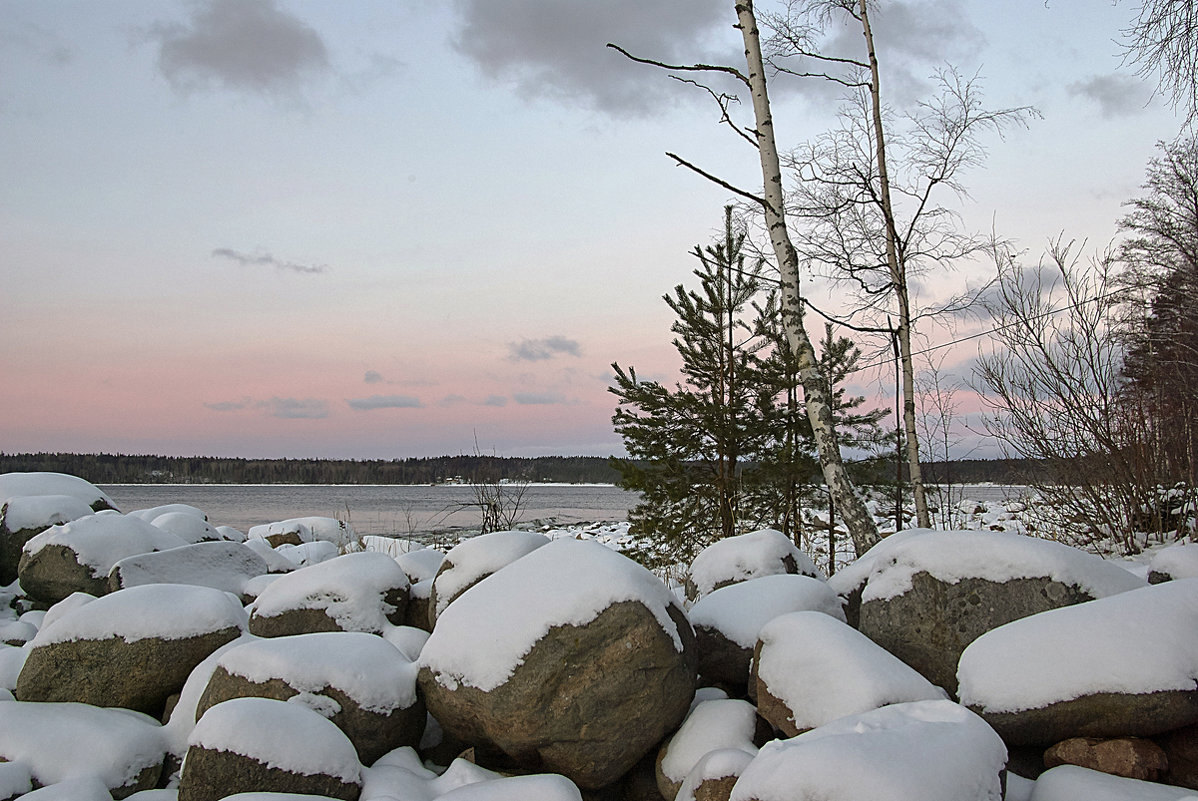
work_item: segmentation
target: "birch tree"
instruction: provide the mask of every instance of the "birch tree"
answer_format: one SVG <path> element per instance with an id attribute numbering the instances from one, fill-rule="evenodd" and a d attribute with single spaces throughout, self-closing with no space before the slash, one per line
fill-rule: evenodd
<path id="1" fill-rule="evenodd" d="M 751 202 L 762 212 L 781 281 L 779 310 L 789 345 L 797 360 L 799 375 L 804 391 L 804 403 L 815 441 L 825 482 L 852 538 L 858 556 L 881 540 L 876 524 L 848 474 L 840 450 L 827 383 L 804 322 L 799 259 L 787 225 L 782 168 L 775 135 L 759 29 L 752 0 L 735 0 L 736 26 L 742 36 L 746 66 L 745 71 L 729 66 L 705 65 L 672 65 L 635 56 L 615 45 L 609 45 L 635 61 L 681 72 L 719 73 L 733 78 L 746 88 L 752 100 L 753 128 L 739 127 L 727 113 L 730 98 L 713 92 L 724 111 L 724 121 L 757 150 L 763 183 L 762 194 L 757 194 L 732 185 L 674 154 L 668 154 L 678 162 Z"/>

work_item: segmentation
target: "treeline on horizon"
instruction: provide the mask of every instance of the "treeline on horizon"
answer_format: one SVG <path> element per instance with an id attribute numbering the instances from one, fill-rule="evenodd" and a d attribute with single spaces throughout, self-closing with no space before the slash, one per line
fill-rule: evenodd
<path id="1" fill-rule="evenodd" d="M 621 476 L 607 457 L 579 456 L 510 457 L 479 455 L 466 455 L 379 460 L 288 459 L 254 459 L 198 456 L 184 457 L 149 455 L 49 453 L 25 454 L 0 453 L 0 472 L 54 472 L 74 475 L 96 484 L 435 484 L 457 479 L 478 483 L 509 481 L 616 484 Z M 924 473 L 928 482 L 1020 484 L 1028 481 L 1030 464 L 1024 460 L 1000 459 L 928 463 Z M 896 470 L 875 462 L 874 469 L 879 481 L 892 481 Z"/>

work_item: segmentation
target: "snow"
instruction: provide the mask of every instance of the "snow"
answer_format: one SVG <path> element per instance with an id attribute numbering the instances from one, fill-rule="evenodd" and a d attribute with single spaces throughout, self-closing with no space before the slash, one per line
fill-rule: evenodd
<path id="1" fill-rule="evenodd" d="M 798 573 L 823 578 L 808 556 L 801 551 L 781 532 L 771 529 L 758 531 L 720 540 L 707 547 L 695 557 L 690 568 L 690 577 L 700 596 L 710 593 L 722 582 L 739 581 L 785 572 L 783 560 L 789 556 L 795 561 Z"/>
<path id="2" fill-rule="evenodd" d="M 423 545 L 416 540 L 374 535 L 363 535 L 361 539 L 362 547 L 367 550 L 385 553 L 393 558 L 397 558 L 411 551 L 424 549 Z"/>
<path id="3" fill-rule="evenodd" d="M 223 645 L 198 664 L 190 673 L 182 689 L 178 700 L 162 730 L 170 752 L 181 759 L 186 753 L 188 740 L 196 722 L 196 710 L 203 693 L 220 658 L 230 650 L 243 644 L 258 640 L 253 635 L 242 634 L 239 638 Z"/>
<path id="4" fill-rule="evenodd" d="M 239 543 L 217 541 L 198 543 L 164 551 L 127 557 L 114 564 L 113 571 L 119 574 L 121 586 L 127 588 L 141 585 L 161 583 L 191 584 L 215 588 L 240 595 L 244 592 L 246 583 L 253 577 L 267 573 L 267 564 L 256 552 Z"/>
<path id="5" fill-rule="evenodd" d="M 106 512 L 83 517 L 62 525 L 56 525 L 31 538 L 24 546 L 24 552 L 31 555 L 50 545 L 61 545 L 71 550 L 80 564 L 89 567 L 94 577 L 107 576 L 115 562 L 128 556 L 179 547 L 187 544 L 178 537 L 137 518 Z"/>
<path id="6" fill-rule="evenodd" d="M 956 583 L 965 578 L 978 578 L 999 582 L 1022 578 L 1047 577 L 1067 585 L 1075 585 L 1096 598 L 1123 592 L 1144 586 L 1144 582 L 1117 564 L 1057 542 L 1002 532 L 920 530 L 916 536 L 909 537 L 887 549 L 884 555 L 874 559 L 862 600 L 886 600 L 911 590 L 913 576 L 922 571 L 945 583 Z"/>
<path id="7" fill-rule="evenodd" d="M 31 801 L 111 801 L 112 797 L 104 783 L 96 778 L 88 776 L 69 779 L 25 794 L 22 798 Z"/>
<path id="8" fill-rule="evenodd" d="M 330 542 L 322 540 L 318 540 L 295 545 L 286 543 L 279 545 L 274 549 L 297 567 L 302 567 L 320 563 L 330 560 L 338 556 L 340 552 L 338 546 Z"/>
<path id="9" fill-rule="evenodd" d="M 388 753 L 363 772 L 363 788 L 360 801 L 430 801 L 461 787 L 501 778 L 499 774 L 476 765 L 463 759 L 455 759 L 443 773 L 439 775 L 425 768 L 415 750 L 409 747 L 403 747 Z"/>
<path id="10" fill-rule="evenodd" d="M 454 547 L 446 554 L 441 568 L 434 579 L 434 587 L 437 598 L 435 613 L 438 617 L 455 597 L 482 577 L 490 574 L 549 543 L 549 539 L 540 534 L 524 531 L 497 531 L 472 538 Z"/>
<path id="11" fill-rule="evenodd" d="M 1032 709 L 1098 692 L 1145 693 L 1163 690 L 1193 690 L 1198 676 L 1198 589 L 1198 579 L 1181 579 L 1042 613 L 1005 624 L 979 637 L 963 651 L 958 667 L 959 693 L 962 703 L 996 713 Z"/>
<path id="12" fill-rule="evenodd" d="M 110 498 L 95 486 L 81 478 L 71 475 L 48 472 L 0 473 L 0 502 L 16 496 L 61 495 L 68 495 L 76 498 L 90 507 L 98 501 L 103 501 L 108 507 L 115 507 Z"/>
<path id="13" fill-rule="evenodd" d="M 62 615 L 43 627 L 32 641 L 34 647 L 62 642 L 120 637 L 128 643 L 149 638 L 172 640 L 200 635 L 228 628 L 245 629 L 247 616 L 239 601 L 232 595 L 212 588 L 177 584 L 155 584 L 129 588 L 97 598 Z"/>
<path id="14" fill-rule="evenodd" d="M 394 646 L 411 661 L 415 662 L 429 636 L 429 632 L 410 626 L 393 626 L 383 631 L 383 637 Z"/>
<path id="15" fill-rule="evenodd" d="M 822 612 L 844 622 L 845 618 L 840 599 L 825 582 L 806 576 L 787 574 L 777 574 L 761 577 L 720 588 L 703 597 L 690 608 L 688 615 L 693 625 L 719 631 L 728 639 L 743 648 L 752 649 L 756 644 L 761 627 L 770 620 L 784 613 L 806 610 Z"/>
<path id="16" fill-rule="evenodd" d="M 770 694 L 782 701 L 793 714 L 793 723 L 798 730 L 813 729 L 839 718 L 899 702 L 934 701 L 946 698 L 945 692 L 864 635 L 841 621 L 817 612 L 801 611 L 782 615 L 767 623 L 760 631 L 761 648 L 757 663 L 759 679 L 768 687 Z"/>
<path id="17" fill-rule="evenodd" d="M 1072 765 L 1062 765 L 1043 772 L 1035 783 L 1030 796 L 1030 801 L 1180 801 L 1184 799 L 1198 799 L 1198 791 L 1115 776 Z"/>
<path id="18" fill-rule="evenodd" d="M 122 709 L 97 707 L 75 703 L 31 702 L 0 702 L 0 756 L 9 761 L 26 765 L 37 783 L 47 785 L 72 779 L 91 777 L 101 780 L 107 788 L 117 788 L 128 784 L 143 770 L 162 761 L 167 746 L 159 724 L 148 716 Z"/>
<path id="19" fill-rule="evenodd" d="M 345 630 L 379 632 L 391 625 L 386 618 L 382 596 L 393 588 L 408 588 L 407 577 L 394 559 L 382 553 L 364 551 L 344 555 L 283 575 L 266 587 L 251 606 L 254 615 L 272 617 L 293 609 L 321 609 Z"/>
<path id="20" fill-rule="evenodd" d="M 296 564 L 270 545 L 266 540 L 259 538 L 248 538 L 244 540 L 244 545 L 252 550 L 265 560 L 269 571 L 273 573 L 283 573 L 292 571 L 296 568 Z"/>
<path id="21" fill-rule="evenodd" d="M 301 693 L 319 694 L 329 686 L 342 691 L 365 710 L 386 713 L 411 706 L 416 700 L 416 666 L 398 648 L 377 635 L 356 632 L 322 632 L 253 640 L 227 652 L 216 663 L 230 673 L 256 683 L 264 683 L 272 679 L 281 679 Z"/>
<path id="22" fill-rule="evenodd" d="M 865 584 L 876 564 L 887 559 L 891 551 L 897 549 L 905 542 L 924 533 L 924 529 L 909 529 L 889 534 L 859 558 L 839 570 L 827 580 L 830 587 L 841 596 L 846 597 Z"/>
<path id="23" fill-rule="evenodd" d="M 144 509 L 128 512 L 127 516 L 137 517 L 151 523 L 161 516 L 168 514 L 186 514 L 207 521 L 207 515 L 200 509 L 192 505 L 180 503 L 172 503 Z"/>
<path id="24" fill-rule="evenodd" d="M 444 552 L 431 548 L 423 548 L 412 550 L 395 557 L 397 562 L 409 577 L 413 584 L 434 578 L 445 557 Z"/>
<path id="25" fill-rule="evenodd" d="M 1198 577 L 1198 543 L 1184 543 L 1164 548 L 1155 553 L 1148 566 L 1148 571 L 1162 573 L 1174 579 L 1191 578 Z"/>
<path id="26" fill-rule="evenodd" d="M 758 750 L 753 741 L 757 723 L 757 709 L 747 701 L 732 699 L 706 701 L 696 706 L 669 741 L 665 754 L 659 763 L 662 774 L 675 783 L 681 783 L 701 759 L 710 752 L 722 749 L 737 749 L 751 756 L 756 754 Z"/>
<path id="27" fill-rule="evenodd" d="M 214 527 L 201 517 L 190 512 L 170 511 L 158 515 L 148 522 L 161 529 L 177 536 L 185 542 L 190 544 L 221 539 L 220 535 Z"/>
<path id="28" fill-rule="evenodd" d="M 258 761 L 266 766 L 302 775 L 329 775 L 350 784 L 361 782 L 361 769 L 354 746 L 335 724 L 303 705 L 265 698 L 247 697 L 228 700 L 209 708 L 196 724 L 188 740 L 189 746 L 238 754 Z"/>
<path id="29" fill-rule="evenodd" d="M 68 495 L 42 495 L 40 496 L 19 496 L 8 498 L 0 511 L 0 520 L 7 532 L 14 532 L 30 529 L 42 530 L 54 525 L 64 524 L 93 513 L 91 507 L 81 499 Z"/>
<path id="30" fill-rule="evenodd" d="M 582 801 L 582 796 L 578 788 L 566 777 L 555 774 L 532 775 L 505 777 L 466 785 L 438 796 L 438 801 Z"/>
<path id="31" fill-rule="evenodd" d="M 840 719 L 787 740 L 776 740 L 765 745 L 745 770 L 731 793 L 730 801 L 824 801 L 828 799 L 868 799 L 872 801 L 1002 801 L 999 774 L 1006 762 L 1006 749 L 997 734 L 978 716 L 951 701 L 925 701 L 888 706 L 858 715 Z"/>
<path id="32" fill-rule="evenodd" d="M 0 688 L 10 691 L 15 690 L 18 677 L 29 651 L 28 645 L 22 646 L 14 646 L 0 643 Z"/>
<path id="33" fill-rule="evenodd" d="M 356 534 L 350 525 L 334 518 L 312 516 L 292 519 L 251 527 L 247 535 L 248 538 L 265 538 L 278 534 L 295 533 L 302 542 L 325 541 L 330 542 L 339 547 L 347 546 L 356 539 Z"/>
<path id="34" fill-rule="evenodd" d="M 0 762 L 0 798 L 12 798 L 32 790 L 32 776 L 29 766 L 22 762 Z"/>
<path id="35" fill-rule="evenodd" d="M 486 691 L 502 685 L 532 648 L 553 626 L 584 626 L 612 604 L 635 600 L 646 605 L 680 652 L 683 647 L 681 637 L 666 609 L 677 606 L 677 599 L 655 575 L 629 559 L 593 541 L 560 538 L 515 561 L 473 587 L 447 607 L 421 653 L 420 664 L 430 669 L 442 685 L 455 688 L 458 682 Z"/>
<path id="36" fill-rule="evenodd" d="M 695 790 L 706 780 L 716 780 L 734 776 L 739 777 L 752 761 L 755 755 L 740 749 L 719 749 L 708 752 L 699 760 L 685 778 L 676 796 L 674 801 L 694 801 Z"/>
<path id="37" fill-rule="evenodd" d="M 38 629 L 44 628 L 52 624 L 57 620 L 78 608 L 96 600 L 96 596 L 83 592 L 74 592 L 62 600 L 52 605 L 46 612 Z"/>

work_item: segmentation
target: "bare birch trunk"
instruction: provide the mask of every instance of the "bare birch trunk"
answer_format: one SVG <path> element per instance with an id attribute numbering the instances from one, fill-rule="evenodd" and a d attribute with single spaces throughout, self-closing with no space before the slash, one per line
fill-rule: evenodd
<path id="1" fill-rule="evenodd" d="M 905 266 L 901 264 L 897 251 L 898 234 L 892 207 L 885 150 L 884 130 L 881 113 L 879 70 L 867 8 L 868 0 L 858 0 L 858 8 L 868 52 L 871 77 L 870 88 L 877 163 L 879 174 L 879 198 L 886 226 L 886 252 L 890 276 L 897 302 L 899 323 L 897 334 L 899 343 L 902 375 L 903 421 L 909 477 L 913 492 L 918 526 L 922 528 L 931 527 L 920 462 L 914 389 L 914 372 L 911 341 L 911 311 Z"/>
<path id="2" fill-rule="evenodd" d="M 876 524 L 848 476 L 841 457 L 830 401 L 814 350 L 803 323 L 797 253 L 790 238 L 786 223 L 780 162 L 774 134 L 758 28 L 751 0 L 736 0 L 734 4 L 743 38 L 756 127 L 755 131 L 763 177 L 765 221 L 781 275 L 781 314 L 788 341 L 798 359 L 799 371 L 804 390 L 805 404 L 816 442 L 824 478 L 833 501 L 848 529 L 858 557 L 881 539 Z"/>

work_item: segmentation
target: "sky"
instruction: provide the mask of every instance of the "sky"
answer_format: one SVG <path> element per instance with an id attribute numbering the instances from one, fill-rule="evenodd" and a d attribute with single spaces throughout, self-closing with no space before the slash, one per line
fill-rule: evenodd
<path id="1" fill-rule="evenodd" d="M 747 189 L 761 186 L 755 153 L 728 130 L 709 94 L 604 48 L 607 41 L 667 63 L 737 63 L 742 51 L 731 3 L 709 0 L 442 0 L 0 0 L 0 450 L 310 458 L 385 459 L 479 452 L 510 456 L 620 453 L 613 427 L 612 361 L 650 378 L 674 381 L 677 365 L 664 293 L 692 278 L 694 246 L 711 242 L 731 194 L 667 159 L 669 150 Z M 949 64 L 980 79 L 990 108 L 1034 106 L 1040 117 L 985 141 L 988 160 L 965 176 L 970 195 L 958 201 L 963 227 L 1009 237 L 1034 260 L 1051 238 L 1084 241 L 1088 253 L 1108 246 L 1125 200 L 1135 196 L 1157 142 L 1175 137 L 1180 119 L 1123 60 L 1119 32 L 1135 17 L 1135 0 L 885 0 L 874 18 L 884 93 L 899 111 L 926 97 L 932 72 Z M 778 80 L 772 88 L 779 143 L 794 148 L 832 126 L 839 100 L 827 84 Z M 978 262 L 926 283 L 925 295 L 985 281 L 989 267 Z M 963 378 L 978 350 L 975 343 L 946 351 L 945 372 Z M 969 328 L 926 329 L 925 345 L 949 342 Z M 882 392 L 888 376 L 862 374 L 859 392 Z M 852 30 L 832 28 L 831 46 L 857 47 Z M 836 292 L 812 280 L 812 294 L 835 306 Z"/>

